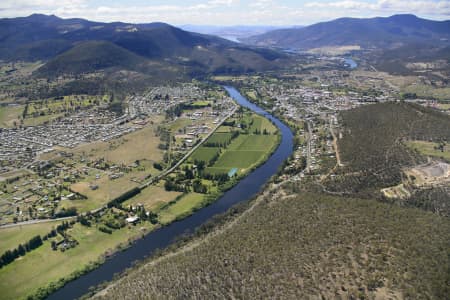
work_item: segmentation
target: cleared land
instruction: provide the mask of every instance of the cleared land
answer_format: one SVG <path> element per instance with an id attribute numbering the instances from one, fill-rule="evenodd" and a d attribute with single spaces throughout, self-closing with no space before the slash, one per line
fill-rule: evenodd
<path id="1" fill-rule="evenodd" d="M 98 142 L 80 146 L 70 151 L 76 154 L 80 154 L 84 153 L 92 159 L 104 158 L 109 161 L 119 164 L 121 163 L 130 164 L 138 160 L 160 161 L 163 156 L 163 151 L 157 148 L 160 142 L 159 137 L 156 136 L 154 131 L 156 127 L 151 125 L 110 142 Z"/>
<path id="2" fill-rule="evenodd" d="M 14 227 L 0 229 L 0 254 L 2 254 L 7 250 L 11 250 L 17 248 L 19 244 L 27 242 L 33 237 L 37 235 L 41 235 L 42 236 L 49 233 L 51 230 L 61 223 L 60 221 L 52 221 L 54 222 L 39 223 L 31 225 L 18 226 Z"/>
<path id="3" fill-rule="evenodd" d="M 203 161 L 207 163 L 213 159 L 219 152 L 219 148 L 215 147 L 202 147 L 204 146 L 200 147 L 194 152 L 190 158 L 191 161 Z"/>
<path id="4" fill-rule="evenodd" d="M 170 205 L 162 210 L 159 215 L 159 220 L 162 224 L 166 224 L 170 223 L 178 218 L 182 218 L 192 213 L 196 209 L 201 207 L 204 200 L 204 195 L 196 193 L 189 193 L 180 198 L 176 203 Z"/>
<path id="5" fill-rule="evenodd" d="M 141 236 L 145 225 L 148 231 L 151 226 L 147 223 L 144 225 L 127 227 L 115 231 L 111 234 L 107 234 L 99 231 L 95 226 L 87 227 L 77 224 L 67 232 L 80 243 L 79 245 L 64 252 L 51 250 L 51 246 L 49 241 L 44 242 L 42 246 L 28 253 L 20 259 L 0 269 L 0 299 L 15 299 L 24 297 L 29 294 L 34 292 L 40 287 L 46 286 L 49 282 L 56 281 L 63 277 L 66 277 L 75 271 L 81 270 L 89 263 L 97 260 L 106 252 L 110 253 L 120 244 L 126 245 L 132 236 Z"/>
<path id="6" fill-rule="evenodd" d="M 228 148 L 229 150 L 250 151 L 266 151 L 266 149 L 271 147 L 277 140 L 277 136 L 273 135 L 240 135 Z"/>
<path id="7" fill-rule="evenodd" d="M 225 168 L 229 169 L 231 168 L 246 169 L 257 163 L 261 159 L 265 153 L 264 151 L 249 151 L 251 150 L 241 151 L 227 150 L 218 160 L 213 167 L 216 168 Z"/>
<path id="8" fill-rule="evenodd" d="M 178 196 L 183 193 L 171 191 L 166 191 L 163 187 L 157 186 L 149 186 L 141 191 L 139 194 L 123 203 L 123 207 L 127 207 L 131 205 L 136 207 L 139 203 L 143 205 L 145 209 L 153 212 L 157 212 L 164 205 L 172 201 Z"/>
<path id="9" fill-rule="evenodd" d="M 71 185 L 71 190 L 86 196 L 88 197 L 88 199 L 80 200 L 62 200 L 60 203 L 60 207 L 76 207 L 79 211 L 84 212 L 100 207 L 109 201 L 119 196 L 132 188 L 137 187 L 142 183 L 132 180 L 134 178 L 140 178 L 144 177 L 150 173 L 149 171 L 137 171 L 135 172 L 126 173 L 121 177 L 113 180 L 105 175 L 98 179 L 95 179 L 94 171 L 89 177 L 88 180 L 75 183 Z M 92 184 L 96 185 L 99 187 L 94 190 L 91 187 Z"/>
<path id="10" fill-rule="evenodd" d="M 271 134 L 275 132 L 276 131 L 276 127 L 267 119 L 261 116 L 257 115 L 256 114 L 253 118 L 253 122 L 251 126 L 249 131 L 252 133 L 256 130 L 257 130 L 261 133 L 265 130 L 269 133 Z"/>
<path id="11" fill-rule="evenodd" d="M 441 150 L 436 147 L 439 146 L 439 143 L 423 141 L 408 141 L 406 144 L 410 147 L 417 150 L 418 151 L 422 154 L 428 156 L 430 156 L 444 159 L 450 162 L 450 145 L 448 144 L 444 145 Z"/>
<path id="12" fill-rule="evenodd" d="M 166 298 L 240 298 L 244 299 L 267 298 L 306 299 L 320 297 L 325 299 L 342 298 L 367 298 L 371 299 L 402 298 L 424 298 L 445 299 L 450 292 L 447 282 L 450 244 L 449 240 L 450 222 L 448 218 L 440 217 L 417 209 L 392 206 L 374 201 L 309 194 L 285 197 L 275 194 L 216 234 L 212 234 L 203 240 L 189 244 L 183 250 L 157 260 L 133 271 L 106 291 L 105 299 Z"/>
<path id="13" fill-rule="evenodd" d="M 16 125 L 20 125 L 20 121 L 19 119 L 22 115 L 22 113 L 24 108 L 23 104 L 19 106 L 1 106 L 0 109 L 0 127 L 13 127 L 15 121 Z"/>

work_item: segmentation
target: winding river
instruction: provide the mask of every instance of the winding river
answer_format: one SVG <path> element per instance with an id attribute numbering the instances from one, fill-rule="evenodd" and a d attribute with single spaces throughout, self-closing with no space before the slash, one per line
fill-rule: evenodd
<path id="1" fill-rule="evenodd" d="M 112 280 L 115 273 L 119 273 L 132 266 L 136 260 L 141 260 L 150 255 L 157 249 L 162 249 L 173 243 L 180 235 L 191 232 L 210 219 L 215 215 L 223 213 L 237 203 L 251 199 L 258 192 L 271 176 L 275 174 L 280 166 L 291 154 L 293 150 L 293 136 L 291 130 L 279 120 L 246 99 L 234 88 L 226 85 L 224 88 L 235 101 L 242 106 L 246 107 L 259 114 L 263 115 L 274 123 L 278 128 L 282 135 L 281 142 L 276 150 L 265 163 L 256 169 L 223 195 L 214 203 L 197 211 L 192 215 L 182 220 L 160 228 L 150 233 L 143 238 L 137 241 L 129 248 L 116 254 L 96 269 L 68 283 L 63 287 L 49 296 L 48 299 L 73 299 L 78 298 L 87 293 L 90 287 L 97 285 L 103 282 Z"/>

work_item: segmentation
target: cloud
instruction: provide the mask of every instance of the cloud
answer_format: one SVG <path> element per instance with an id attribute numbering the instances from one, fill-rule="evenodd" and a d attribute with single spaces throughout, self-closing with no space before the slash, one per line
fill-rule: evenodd
<path id="1" fill-rule="evenodd" d="M 110 4 L 96 5 L 96 1 L 86 0 L 0 0 L 0 17 L 8 17 L 25 16 L 34 13 L 54 14 L 61 17 L 68 18 L 77 17 L 106 22 L 119 21 L 138 23 L 145 23 L 159 21 L 175 24 L 202 24 L 225 25 L 248 24 L 280 25 L 307 24 L 334 19 L 342 16 L 357 17 L 385 16 L 397 13 L 411 13 L 436 19 L 444 19 L 450 17 L 450 1 L 438 0 L 373 0 L 311 0 L 282 2 L 274 0 L 199 0 L 191 1 L 187 4 L 181 0 L 177 1 L 168 1 L 164 4 L 146 4 L 151 2 L 133 0 L 123 1 L 114 1 Z"/>
<path id="2" fill-rule="evenodd" d="M 363 1 L 345 0 L 344 1 L 324 2 L 309 2 L 305 4 L 305 8 L 319 9 L 323 9 L 327 8 L 331 9 L 350 10 L 363 12 L 365 10 L 374 13 L 410 13 L 434 16 L 450 16 L 450 1 L 434 1 L 412 0 L 379 0 L 375 3 L 371 3 Z"/>

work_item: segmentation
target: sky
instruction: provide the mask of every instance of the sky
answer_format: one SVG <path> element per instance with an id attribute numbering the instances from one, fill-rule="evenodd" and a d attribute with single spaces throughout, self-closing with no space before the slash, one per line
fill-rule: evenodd
<path id="1" fill-rule="evenodd" d="M 387 16 L 400 13 L 407 13 L 434 20 L 450 20 L 450 0 L 281 0 L 277 1 L 273 0 L 160 0 L 21 0 L 0 0 L 0 17 L 13 17 L 26 16 L 34 13 L 53 14 L 63 18 L 70 18 L 74 17 L 105 22 L 120 21 L 134 23 L 148 23 L 158 21 L 178 25 L 194 24 L 199 25 L 272 25 L 276 26 L 297 25 L 307 25 L 318 22 L 331 20 L 340 17 L 364 17 Z"/>

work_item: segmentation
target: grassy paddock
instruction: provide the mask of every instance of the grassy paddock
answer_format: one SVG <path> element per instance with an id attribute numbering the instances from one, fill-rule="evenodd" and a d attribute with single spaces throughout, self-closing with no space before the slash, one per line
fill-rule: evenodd
<path id="1" fill-rule="evenodd" d="M 24 108 L 23 104 L 18 106 L 1 106 L 0 109 L 0 127 L 13 127 L 15 121 L 18 126 L 20 123 L 19 119 L 22 115 L 22 113 Z"/>
<path id="2" fill-rule="evenodd" d="M 190 161 L 194 161 L 198 160 L 199 161 L 203 161 L 206 163 L 207 163 L 215 156 L 216 156 L 219 151 L 220 151 L 219 148 L 215 147 L 200 147 L 191 155 L 190 160 Z"/>
<path id="3" fill-rule="evenodd" d="M 37 235 L 41 235 L 42 237 L 50 232 L 54 228 L 62 222 L 58 221 L 52 221 L 50 222 L 40 223 L 13 227 L 0 229 L 0 255 L 4 253 L 7 250 L 11 250 L 17 248 L 18 245 L 27 242 L 33 237 Z"/>
<path id="4" fill-rule="evenodd" d="M 160 209 L 159 208 L 169 202 L 174 200 L 177 196 L 181 195 L 181 192 L 167 191 L 162 187 L 158 186 L 150 186 L 140 191 L 142 192 L 128 200 L 123 203 L 123 207 L 127 207 L 130 205 L 136 206 L 138 204 L 142 204 L 146 209 L 151 211 L 156 212 Z"/>
<path id="5" fill-rule="evenodd" d="M 123 163 L 128 165 L 137 160 L 145 160 L 158 161 L 162 160 L 163 152 L 158 147 L 160 142 L 159 137 L 156 136 L 154 130 L 155 127 L 150 125 L 144 128 L 111 141 L 107 142 L 96 142 L 80 146 L 71 151 L 76 154 L 82 154 L 84 153 L 94 159 L 100 158 L 104 158 L 107 160 L 118 164 Z"/>
<path id="6" fill-rule="evenodd" d="M 85 227 L 77 223 L 73 228 L 69 230 L 69 234 L 79 242 L 79 245 L 64 252 L 51 250 L 50 241 L 46 241 L 42 246 L 28 253 L 23 257 L 4 267 L 0 271 L 0 299 L 15 299 L 22 298 L 31 293 L 35 292 L 38 288 L 67 276 L 77 270 L 81 270 L 86 265 L 97 260 L 106 252 L 112 252 L 120 243 L 127 244 L 130 238 L 141 235 L 143 225 L 127 227 L 113 231 L 112 235 L 101 232 L 93 226 L 91 227 Z M 147 231 L 152 228 L 149 224 L 145 224 Z"/>
<path id="7" fill-rule="evenodd" d="M 204 195 L 196 193 L 190 193 L 185 195 L 175 203 L 162 210 L 159 215 L 159 221 L 163 224 L 167 224 L 172 222 L 177 219 L 182 218 L 192 213 L 196 209 L 201 207 L 204 200 Z"/>
<path id="8" fill-rule="evenodd" d="M 444 159 L 450 162 L 450 145 L 448 144 L 445 145 L 443 151 L 434 148 L 439 144 L 434 142 L 418 141 L 408 141 L 406 144 L 411 148 L 416 150 L 425 155 Z"/>

